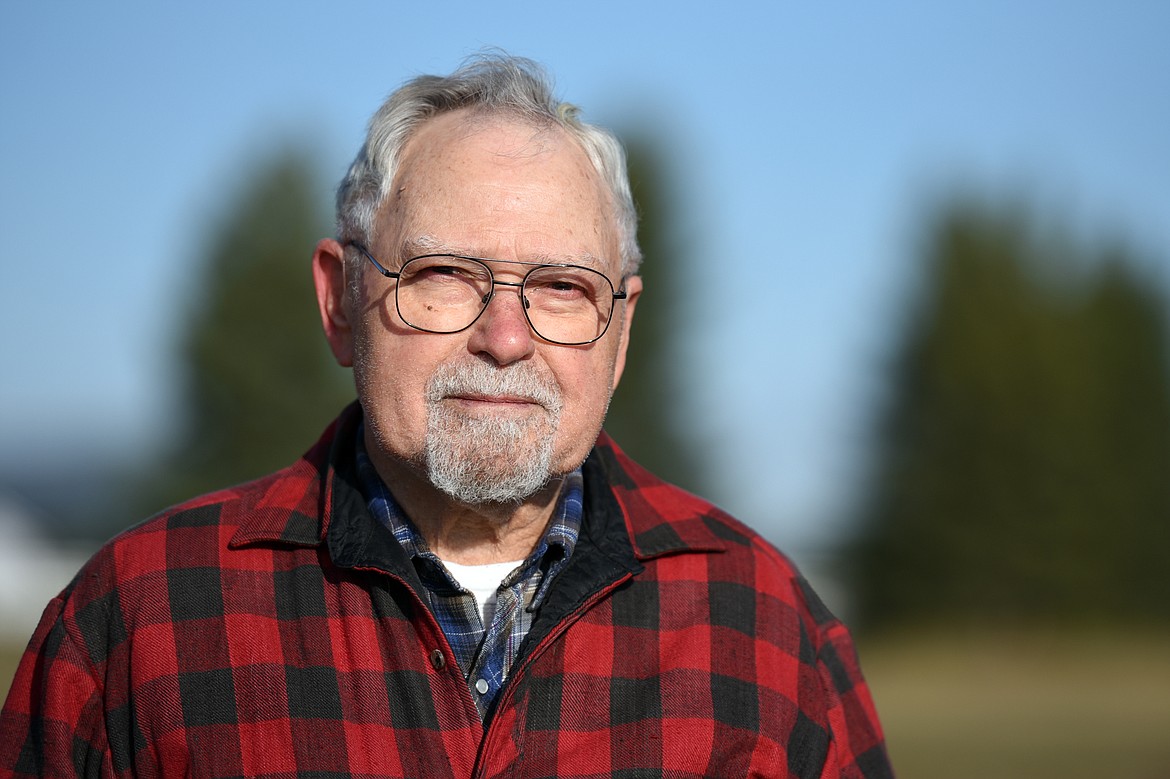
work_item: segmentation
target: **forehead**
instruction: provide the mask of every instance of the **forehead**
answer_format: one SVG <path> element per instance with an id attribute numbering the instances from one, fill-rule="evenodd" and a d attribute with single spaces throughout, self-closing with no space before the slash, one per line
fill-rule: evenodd
<path id="1" fill-rule="evenodd" d="M 617 260 L 616 224 L 607 191 L 585 152 L 560 126 L 538 126 L 506 116 L 487 116 L 459 110 L 430 119 L 415 132 L 403 151 L 393 185 L 378 218 L 378 245 L 394 248 L 413 243 L 424 237 L 465 252 L 505 259 L 532 259 L 593 257 Z"/>

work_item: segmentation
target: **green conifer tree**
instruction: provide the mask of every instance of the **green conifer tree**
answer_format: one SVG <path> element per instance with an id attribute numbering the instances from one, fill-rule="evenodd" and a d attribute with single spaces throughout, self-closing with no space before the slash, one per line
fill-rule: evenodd
<path id="1" fill-rule="evenodd" d="M 637 305 L 625 370 L 607 416 L 605 428 L 627 453 L 656 474 L 687 489 L 702 493 L 707 486 L 703 472 L 704 458 L 695 426 L 683 426 L 681 407 L 697 369 L 693 359 L 684 360 L 685 346 L 681 339 L 682 318 L 687 309 L 685 279 L 691 259 L 679 237 L 679 228 L 665 162 L 652 144 L 634 135 L 623 139 L 627 149 L 630 180 L 639 214 L 638 238 L 644 257 L 640 272 L 645 289 Z"/>
<path id="2" fill-rule="evenodd" d="M 179 392 L 181 415 L 174 439 L 167 442 L 160 466 L 143 487 L 152 509 L 209 490 L 253 478 L 292 462 L 311 444 L 354 393 L 349 373 L 335 365 L 321 331 L 312 285 L 310 259 L 316 240 L 329 234 L 328 188 L 318 180 L 308 153 L 286 147 L 241 175 L 242 184 L 220 213 L 221 223 L 210 225 L 203 263 L 196 268 L 179 351 Z"/>
<path id="3" fill-rule="evenodd" d="M 1170 568 L 1161 559 L 1170 547 L 1170 371 L 1164 294 L 1139 274 L 1123 251 L 1092 252 L 1067 239 L 1040 235 L 1026 214 L 1009 215 L 976 202 L 959 202 L 943 213 L 925 254 L 923 292 L 901 335 L 893 366 L 891 399 L 880 415 L 858 542 L 851 552 L 858 617 L 874 627 L 922 620 L 1016 623 L 1164 619 L 1170 616 Z"/>

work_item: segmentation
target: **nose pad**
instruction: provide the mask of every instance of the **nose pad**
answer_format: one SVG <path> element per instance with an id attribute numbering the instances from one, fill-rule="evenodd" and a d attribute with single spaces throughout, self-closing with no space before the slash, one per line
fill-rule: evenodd
<path id="1" fill-rule="evenodd" d="M 520 305 L 526 330 L 533 331 L 527 312 L 531 309 L 531 300 L 525 295 L 521 283 L 495 281 L 492 286 L 483 297 L 481 315 L 491 316 L 488 310 L 497 290 L 497 285 L 501 285 L 514 288 Z M 506 306 L 510 305 L 506 296 L 501 304 Z"/>
<path id="2" fill-rule="evenodd" d="M 495 287 L 493 286 L 481 299 L 482 305 L 486 308 L 494 297 Z M 531 307 L 531 301 L 522 292 L 518 290 L 518 295 L 524 309 L 528 311 Z"/>
<path id="3" fill-rule="evenodd" d="M 519 310 L 513 307 L 510 295 L 505 294 L 494 308 L 485 303 L 483 311 L 471 331 L 468 346 L 472 353 L 486 355 L 499 365 L 506 365 L 531 356 L 535 349 L 536 337 L 527 316 L 528 301 L 518 293 Z M 487 301 L 491 302 L 495 294 L 487 294 Z"/>

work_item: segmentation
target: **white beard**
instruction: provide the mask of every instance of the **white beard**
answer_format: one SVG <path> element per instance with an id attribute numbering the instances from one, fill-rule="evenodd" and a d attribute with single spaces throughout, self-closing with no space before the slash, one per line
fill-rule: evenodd
<path id="1" fill-rule="evenodd" d="M 558 475 L 552 472 L 554 443 L 562 408 L 561 392 L 553 379 L 541 374 L 530 362 L 518 363 L 506 368 L 496 368 L 480 359 L 468 362 L 441 366 L 427 383 L 426 396 L 428 409 L 424 461 L 429 480 L 435 487 L 461 503 L 469 505 L 519 503 L 536 494 Z M 522 418 L 479 416 L 464 413 L 443 398 L 460 394 L 505 395 L 528 398 L 543 408 L 544 413 Z"/>

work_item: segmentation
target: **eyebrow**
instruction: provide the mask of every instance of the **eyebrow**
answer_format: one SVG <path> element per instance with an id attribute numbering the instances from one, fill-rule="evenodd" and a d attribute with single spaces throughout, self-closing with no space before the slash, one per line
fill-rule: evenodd
<path id="1" fill-rule="evenodd" d="M 426 234 L 404 241 L 401 248 L 401 257 L 405 259 L 432 254 L 443 254 L 468 257 L 489 261 L 507 262 L 498 258 L 481 256 L 478 252 L 472 251 L 445 243 L 431 235 Z M 541 254 L 522 262 L 536 264 L 577 265 L 600 270 L 606 262 L 587 251 L 579 254 L 567 254 L 563 255 Z"/>
<path id="2" fill-rule="evenodd" d="M 423 235 L 415 238 L 403 240 L 400 250 L 400 256 L 404 259 L 429 254 L 461 254 L 457 250 L 443 243 L 433 236 L 429 235 Z"/>

